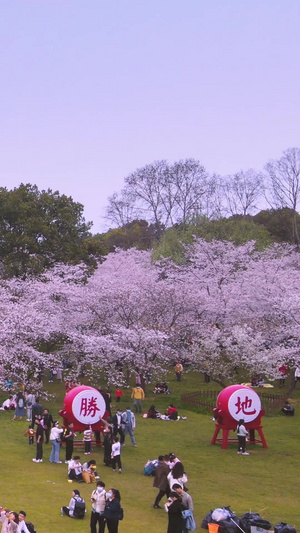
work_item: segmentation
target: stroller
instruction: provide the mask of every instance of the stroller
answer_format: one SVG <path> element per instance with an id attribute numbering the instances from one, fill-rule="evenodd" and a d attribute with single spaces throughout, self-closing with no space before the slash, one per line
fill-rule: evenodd
<path id="1" fill-rule="evenodd" d="M 158 382 L 160 383 L 156 383 L 155 388 L 154 386 L 153 393 L 156 394 L 171 394 L 171 390 L 168 388 L 168 384 L 165 382 Z"/>

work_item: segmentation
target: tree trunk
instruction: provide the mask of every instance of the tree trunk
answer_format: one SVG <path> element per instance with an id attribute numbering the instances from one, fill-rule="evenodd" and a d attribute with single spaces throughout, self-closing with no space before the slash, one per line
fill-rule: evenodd
<path id="1" fill-rule="evenodd" d="M 146 380 L 144 376 L 145 375 L 141 375 L 141 386 L 145 394 L 146 397 Z"/>
<path id="2" fill-rule="evenodd" d="M 299 244 L 299 235 L 297 223 L 297 213 L 295 208 L 293 211 L 293 230 L 294 240 L 295 244 Z"/>
<path id="3" fill-rule="evenodd" d="M 295 369 L 293 369 L 290 371 L 289 378 L 289 387 L 287 393 L 287 398 L 293 397 L 292 396 L 292 394 L 294 390 L 296 385 L 295 374 Z"/>

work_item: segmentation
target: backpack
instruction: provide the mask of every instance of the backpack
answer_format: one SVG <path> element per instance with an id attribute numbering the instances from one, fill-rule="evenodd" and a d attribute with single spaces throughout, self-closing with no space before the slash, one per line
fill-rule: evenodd
<path id="1" fill-rule="evenodd" d="M 120 507 L 119 514 L 118 520 L 119 518 L 119 520 L 123 520 L 124 516 L 124 511 L 122 507 Z"/>
<path id="2" fill-rule="evenodd" d="M 149 476 L 153 476 L 155 475 L 156 467 L 157 469 L 158 460 L 149 461 L 145 464 L 144 469 L 144 475 Z"/>
<path id="3" fill-rule="evenodd" d="M 24 402 L 22 398 L 21 397 L 18 401 L 18 406 L 19 408 L 23 408 L 24 406 Z"/>
<path id="4" fill-rule="evenodd" d="M 76 518 L 84 518 L 85 516 L 86 505 L 84 499 L 78 496 L 76 496 L 74 497 L 75 501 L 75 507 L 73 512 L 73 516 Z"/>
<path id="5" fill-rule="evenodd" d="M 36 533 L 36 531 L 34 525 L 30 522 L 25 522 L 27 528 L 30 533 Z"/>
<path id="6" fill-rule="evenodd" d="M 292 526 L 290 526 L 283 522 L 280 522 L 274 526 L 274 533 L 296 533 L 296 531 L 294 527 Z"/>

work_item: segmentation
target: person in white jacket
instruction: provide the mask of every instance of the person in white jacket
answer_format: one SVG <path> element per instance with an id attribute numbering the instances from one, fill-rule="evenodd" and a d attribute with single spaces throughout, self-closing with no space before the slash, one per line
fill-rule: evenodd
<path id="1" fill-rule="evenodd" d="M 29 529 L 28 529 L 25 521 L 26 517 L 26 512 L 24 511 L 20 511 L 18 517 L 19 515 L 19 522 L 17 530 L 17 533 L 30 533 Z"/>
<path id="2" fill-rule="evenodd" d="M 249 455 L 245 448 L 246 444 L 246 437 L 248 434 L 248 432 L 244 425 L 244 419 L 240 419 L 237 426 L 238 446 L 238 454 L 247 455 Z"/>
<path id="3" fill-rule="evenodd" d="M 92 508 L 91 516 L 90 521 L 90 527 L 91 533 L 97 533 L 97 523 L 99 528 L 99 532 L 104 531 L 105 527 L 104 508 L 105 510 L 106 498 L 105 483 L 99 480 L 97 484 L 96 490 L 93 491 L 91 496 Z"/>
<path id="4" fill-rule="evenodd" d="M 62 434 L 64 430 L 59 428 L 59 422 L 55 421 L 50 433 L 50 441 L 52 445 L 52 448 L 49 461 L 52 462 L 58 463 L 62 463 L 62 460 L 61 462 L 59 457 L 60 447 L 60 442 Z"/>
<path id="5" fill-rule="evenodd" d="M 170 472 L 167 477 L 169 485 L 171 491 L 174 489 L 172 488 L 174 484 L 179 484 L 185 491 L 185 483 L 187 483 L 188 479 L 184 469 L 183 465 L 179 460 L 174 466 Z"/>

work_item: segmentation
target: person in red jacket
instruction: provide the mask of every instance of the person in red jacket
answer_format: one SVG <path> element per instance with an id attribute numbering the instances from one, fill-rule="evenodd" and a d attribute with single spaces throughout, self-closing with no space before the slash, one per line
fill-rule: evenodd
<path id="1" fill-rule="evenodd" d="M 178 415 L 178 411 L 177 410 L 174 406 L 173 404 L 170 404 L 167 409 L 166 414 L 169 418 L 171 420 L 177 420 Z"/>
<path id="2" fill-rule="evenodd" d="M 117 389 L 116 387 L 115 394 L 115 398 L 117 403 L 119 403 L 122 395 L 123 396 L 124 396 L 124 392 L 118 387 Z"/>

